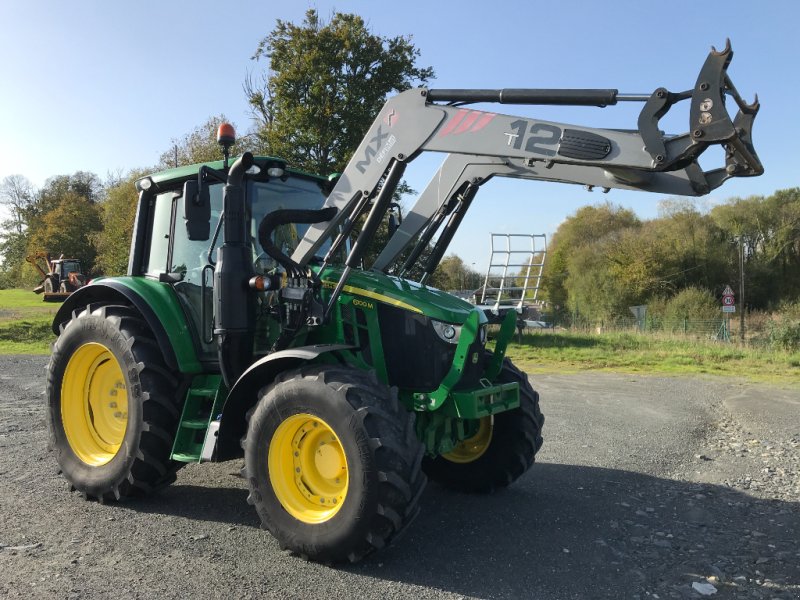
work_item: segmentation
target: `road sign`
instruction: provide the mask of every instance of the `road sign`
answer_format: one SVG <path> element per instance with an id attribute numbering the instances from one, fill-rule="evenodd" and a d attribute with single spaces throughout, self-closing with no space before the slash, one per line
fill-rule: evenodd
<path id="1" fill-rule="evenodd" d="M 726 295 L 722 297 L 722 302 L 723 306 L 733 306 L 735 305 L 735 301 L 734 297 L 729 295 Z"/>
<path id="2" fill-rule="evenodd" d="M 722 294 L 724 296 L 734 296 L 734 293 L 730 285 L 726 285 L 726 286 Z"/>
<path id="3" fill-rule="evenodd" d="M 733 305 L 724 305 L 726 306 L 722 306 L 722 312 L 725 313 L 735 313 L 735 306 Z"/>

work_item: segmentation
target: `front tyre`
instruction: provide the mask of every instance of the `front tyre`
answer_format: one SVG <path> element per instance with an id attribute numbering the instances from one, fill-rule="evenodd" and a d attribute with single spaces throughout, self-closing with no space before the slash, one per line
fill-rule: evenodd
<path id="1" fill-rule="evenodd" d="M 152 334 L 136 312 L 124 306 L 91 305 L 84 308 L 64 325 L 55 343 L 47 369 L 48 426 L 51 446 L 65 479 L 85 497 L 103 501 L 151 491 L 174 481 L 175 473 L 182 464 L 169 460 L 179 415 L 176 401 L 179 396 L 178 381 L 170 374 Z"/>
<path id="2" fill-rule="evenodd" d="M 414 434 L 414 416 L 400 405 L 394 392 L 376 380 L 375 375 L 350 368 L 315 365 L 288 371 L 277 381 L 260 392 L 258 403 L 249 415 L 249 426 L 243 445 L 245 452 L 245 473 L 250 489 L 248 502 L 256 508 L 264 528 L 270 531 L 283 548 L 308 559 L 329 563 L 348 561 L 353 562 L 391 542 L 418 513 L 418 501 L 426 481 L 420 465 L 425 450 Z"/>
<path id="3" fill-rule="evenodd" d="M 518 382 L 520 392 L 520 404 L 518 408 L 482 418 L 474 428 L 475 432 L 471 437 L 459 443 L 450 453 L 423 460 L 423 467 L 429 478 L 448 488 L 464 492 L 486 493 L 508 486 L 522 475 L 533 465 L 536 453 L 543 443 L 541 432 L 544 419 L 539 407 L 539 394 L 532 388 L 527 376 L 505 358 L 498 381 L 502 383 Z"/>

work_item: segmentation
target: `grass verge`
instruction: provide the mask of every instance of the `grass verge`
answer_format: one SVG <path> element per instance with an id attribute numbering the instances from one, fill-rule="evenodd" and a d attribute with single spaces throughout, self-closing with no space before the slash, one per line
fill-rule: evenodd
<path id="1" fill-rule="evenodd" d="M 0 354 L 50 354 L 50 344 L 54 341 L 55 337 L 50 328 L 54 316 L 61 304 L 43 302 L 41 295 L 37 295 L 29 290 L 17 289 L 0 290 Z"/>
<path id="2" fill-rule="evenodd" d="M 707 374 L 746 378 L 751 381 L 781 384 L 800 385 L 800 353 L 785 352 L 756 348 L 743 347 L 733 343 L 665 337 L 627 333 L 589 334 L 560 332 L 556 333 L 537 333 L 524 335 L 521 344 L 516 340 L 510 345 L 507 354 L 520 368 L 531 373 L 556 372 L 565 373 L 591 370 L 636 373 L 681 374 Z"/>
<path id="3" fill-rule="evenodd" d="M 0 322 L 0 354 L 50 354 L 50 344 L 56 339 L 51 329 L 52 317 L 40 317 L 38 318 Z"/>

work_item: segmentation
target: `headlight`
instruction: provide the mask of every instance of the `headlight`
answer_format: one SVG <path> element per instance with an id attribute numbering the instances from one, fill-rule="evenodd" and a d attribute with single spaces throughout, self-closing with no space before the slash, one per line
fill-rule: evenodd
<path id="1" fill-rule="evenodd" d="M 457 344 L 459 340 L 461 329 L 461 325 L 455 325 L 434 320 L 431 320 L 434 330 L 443 341 L 453 344 Z"/>

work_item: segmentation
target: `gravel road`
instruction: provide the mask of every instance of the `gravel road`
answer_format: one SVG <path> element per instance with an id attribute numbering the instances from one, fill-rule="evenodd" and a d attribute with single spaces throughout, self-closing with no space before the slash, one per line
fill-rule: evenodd
<path id="1" fill-rule="evenodd" d="M 43 357 L 0 356 L 0 597 L 15 598 L 465 598 L 700 598 L 712 592 L 714 598 L 800 598 L 800 391 L 698 378 L 663 378 L 602 374 L 538 376 L 535 381 L 546 417 L 544 446 L 533 469 L 510 489 L 490 496 L 463 496 L 429 485 L 422 502 L 422 514 L 394 546 L 354 566 L 334 569 L 283 554 L 245 501 L 245 484 L 237 475 L 241 462 L 187 466 L 172 486 L 150 498 L 113 505 L 86 502 L 68 490 L 46 448 Z"/>

